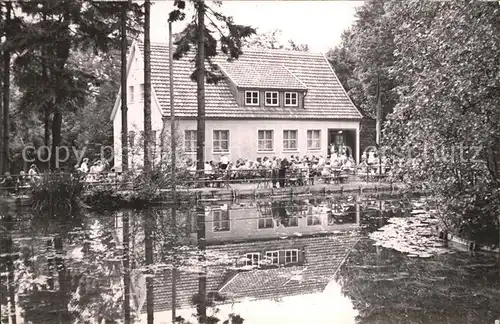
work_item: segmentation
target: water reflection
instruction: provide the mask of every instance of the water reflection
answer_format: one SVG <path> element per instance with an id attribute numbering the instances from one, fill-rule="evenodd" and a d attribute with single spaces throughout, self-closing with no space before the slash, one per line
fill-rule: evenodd
<path id="1" fill-rule="evenodd" d="M 118 323 L 130 314 L 131 322 L 146 322 L 146 309 L 154 310 L 155 323 L 170 323 L 173 316 L 181 316 L 195 323 L 214 316 L 223 321 L 232 313 L 239 314 L 249 323 L 380 323 L 428 323 L 417 318 L 418 312 L 429 312 L 428 320 L 437 318 L 438 307 L 431 305 L 430 299 L 450 311 L 455 301 L 464 309 L 484 312 L 483 320 L 499 315 L 486 299 L 498 302 L 498 292 L 489 288 L 490 283 L 498 291 L 498 261 L 479 255 L 440 256 L 426 260 L 410 260 L 404 255 L 392 250 L 374 246 L 366 235 L 389 223 L 391 217 L 411 217 L 412 201 L 396 197 L 342 196 L 310 197 L 306 199 L 260 200 L 205 204 L 182 209 L 156 208 L 145 211 L 126 210 L 105 213 L 85 212 L 71 217 L 71 222 L 46 215 L 35 215 L 26 210 L 1 210 L 2 258 L 0 263 L 2 276 L 2 321 L 8 322 L 7 317 L 39 323 Z M 13 316 L 7 307 L 9 287 L 17 298 L 18 316 Z M 16 285 L 7 286 L 9 274 L 14 274 Z M 459 278 L 472 284 L 458 284 Z M 454 296 L 451 300 L 445 298 L 447 292 Z M 457 271 L 457 267 L 466 267 L 466 271 Z M 458 317 L 449 315 L 458 324 Z M 478 300 L 486 304 L 477 307 Z M 148 279 L 152 288 L 148 293 Z"/>

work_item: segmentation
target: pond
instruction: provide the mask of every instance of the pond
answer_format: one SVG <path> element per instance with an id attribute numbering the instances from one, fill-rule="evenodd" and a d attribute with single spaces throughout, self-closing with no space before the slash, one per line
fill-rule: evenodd
<path id="1" fill-rule="evenodd" d="M 473 253 L 452 247 L 446 247 L 434 237 L 432 210 L 422 207 L 422 198 L 408 198 L 380 194 L 376 195 L 348 195 L 312 196 L 279 200 L 216 201 L 196 206 L 93 212 L 84 210 L 74 215 L 35 215 L 28 209 L 0 208 L 1 258 L 1 323 L 90 323 L 123 323 L 123 291 L 130 286 L 131 316 L 136 323 L 145 323 L 148 305 L 153 308 L 156 323 L 171 323 L 172 313 L 197 324 L 196 311 L 224 320 L 236 313 L 248 323 L 494 323 L 500 316 L 500 260 L 495 254 Z M 147 302 L 147 281 L 154 296 Z M 15 301 L 15 314 L 9 303 L 11 299 Z M 128 246 L 130 252 L 128 260 L 124 256 Z"/>

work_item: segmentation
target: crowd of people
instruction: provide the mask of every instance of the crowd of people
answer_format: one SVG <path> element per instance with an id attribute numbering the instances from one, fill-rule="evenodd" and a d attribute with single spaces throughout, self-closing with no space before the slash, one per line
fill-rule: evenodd
<path id="1" fill-rule="evenodd" d="M 20 171 L 18 175 L 11 175 L 10 172 L 5 172 L 3 176 L 0 177 L 0 188 L 5 189 L 5 192 L 12 194 L 17 192 L 21 189 L 29 188 L 37 183 L 46 175 L 52 176 L 55 174 L 60 174 L 71 177 L 77 177 L 86 182 L 96 182 L 106 179 L 117 178 L 118 174 L 112 169 L 110 169 L 108 162 L 105 160 L 97 160 L 89 166 L 89 158 L 84 158 L 80 165 L 75 165 L 73 170 L 68 172 L 65 168 L 59 168 L 54 172 L 41 174 L 38 168 L 35 164 L 31 165 L 27 173 L 24 171 Z"/>
<path id="2" fill-rule="evenodd" d="M 283 187 L 288 183 L 301 185 L 314 184 L 315 178 L 328 179 L 333 175 L 343 173 L 350 174 L 355 171 L 356 164 L 353 158 L 344 154 L 334 154 L 327 156 L 304 156 L 292 155 L 289 157 L 265 157 L 254 160 L 244 159 L 239 159 L 233 162 L 226 156 L 222 156 L 219 162 L 209 161 L 205 162 L 203 173 L 210 180 L 216 180 L 249 181 L 253 179 L 264 179 L 272 182 L 273 187 Z M 187 174 L 194 178 L 196 173 L 196 163 L 192 161 L 187 161 L 185 168 Z"/>
<path id="3" fill-rule="evenodd" d="M 331 155 L 305 156 L 292 155 L 288 157 L 260 157 L 254 160 L 240 158 L 233 162 L 227 155 L 223 155 L 218 162 L 208 161 L 204 163 L 203 178 L 207 185 L 215 185 L 220 186 L 223 181 L 242 182 L 247 182 L 258 179 L 272 183 L 273 188 L 284 187 L 289 184 L 303 185 L 314 184 L 317 179 L 328 182 L 332 177 L 353 174 L 364 175 L 375 174 L 381 172 L 385 173 L 390 168 L 390 164 L 385 157 L 378 157 L 375 152 L 362 153 L 360 164 L 355 163 L 353 158 L 345 153 L 338 154 L 334 150 Z M 58 170 L 57 173 L 68 174 L 72 177 L 76 177 L 88 183 L 118 181 L 121 175 L 110 167 L 107 161 L 98 159 L 90 165 L 88 158 L 84 158 L 80 165 L 75 165 L 71 172 L 67 172 L 63 169 Z M 7 171 L 0 180 L 0 187 L 6 188 L 8 192 L 14 192 L 21 188 L 28 188 L 41 179 L 41 175 L 36 165 L 32 164 L 27 174 L 22 170 L 18 176 L 13 176 Z M 181 170 L 189 182 L 193 182 L 200 178 L 197 174 L 196 161 L 186 160 Z"/>

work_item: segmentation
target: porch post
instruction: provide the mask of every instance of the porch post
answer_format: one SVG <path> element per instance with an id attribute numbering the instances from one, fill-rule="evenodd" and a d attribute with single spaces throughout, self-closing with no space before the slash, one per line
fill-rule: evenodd
<path id="1" fill-rule="evenodd" d="M 360 162 L 360 124 L 358 123 L 356 130 L 356 153 L 355 151 L 356 162 L 357 166 Z"/>

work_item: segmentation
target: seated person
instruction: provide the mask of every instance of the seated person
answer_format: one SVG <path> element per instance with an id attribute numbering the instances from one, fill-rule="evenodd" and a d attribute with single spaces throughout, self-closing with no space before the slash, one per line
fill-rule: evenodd
<path id="1" fill-rule="evenodd" d="M 341 162 L 340 158 L 334 158 L 336 159 L 331 159 L 331 160 L 330 164 L 332 168 L 337 168 L 341 167 Z"/>
<path id="2" fill-rule="evenodd" d="M 207 160 L 204 165 L 204 171 L 205 175 L 210 176 L 214 174 L 212 165 L 211 165 Z"/>
<path id="3" fill-rule="evenodd" d="M 343 170 L 348 171 L 348 172 L 352 171 L 353 167 L 353 163 L 352 163 L 351 159 L 347 159 L 345 163 L 343 164 L 342 169 Z"/>
<path id="4" fill-rule="evenodd" d="M 328 163 L 325 164 L 327 165 L 324 165 L 321 171 L 321 175 L 324 176 L 330 176 L 331 174 L 331 166 L 329 161 Z"/>
<path id="5" fill-rule="evenodd" d="M 24 171 L 20 171 L 20 175 L 17 181 L 19 187 L 27 187 L 29 186 L 29 182 L 25 172 Z"/>
<path id="6" fill-rule="evenodd" d="M 223 155 L 220 160 L 220 164 L 219 166 L 221 170 L 225 170 L 227 167 L 229 163 L 229 157 L 227 155 Z"/>
<path id="7" fill-rule="evenodd" d="M 40 177 L 38 175 L 38 170 L 35 164 L 32 164 L 28 172 L 29 178 L 31 182 L 34 182 L 40 180 Z"/>
<path id="8" fill-rule="evenodd" d="M 366 160 L 363 160 L 359 165 L 360 171 L 363 173 L 367 173 L 367 168 L 368 166 Z"/>
<path id="9" fill-rule="evenodd" d="M 16 189 L 16 184 L 14 179 L 10 174 L 9 172 L 5 172 L 4 175 L 4 176 L 0 183 L 1 187 L 6 190 L 7 193 L 11 194 L 15 193 Z"/>
<path id="10" fill-rule="evenodd" d="M 368 154 L 367 164 L 369 165 L 377 163 L 376 162 L 375 152 L 374 151 L 370 151 Z"/>
<path id="11" fill-rule="evenodd" d="M 325 165 L 326 162 L 323 156 L 320 156 L 319 160 L 318 161 L 318 167 L 321 168 Z"/>

